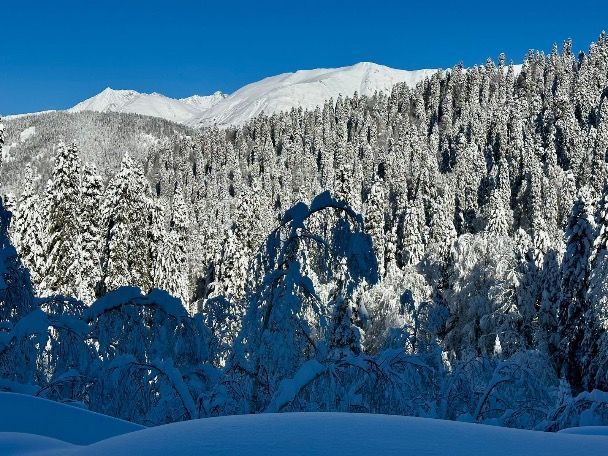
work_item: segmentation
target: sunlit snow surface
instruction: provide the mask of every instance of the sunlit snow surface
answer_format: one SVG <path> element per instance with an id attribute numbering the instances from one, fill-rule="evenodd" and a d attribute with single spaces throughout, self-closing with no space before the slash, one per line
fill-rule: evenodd
<path id="1" fill-rule="evenodd" d="M 91 111 L 132 113 L 156 117 L 196 127 L 216 125 L 220 126 L 241 125 L 263 112 L 268 115 L 300 107 L 304 109 L 313 109 L 331 98 L 335 101 L 338 96 L 351 96 L 356 92 L 362 95 L 373 95 L 376 91 L 388 93 L 396 83 L 404 82 L 412 87 L 432 74 L 437 70 L 420 70 L 410 71 L 395 69 L 367 62 L 363 62 L 351 66 L 339 68 L 304 70 L 272 76 L 245 86 L 228 96 L 220 92 L 207 96 L 194 95 L 186 98 L 174 99 L 158 93 L 141 93 L 131 90 L 116 90 L 109 88 L 67 110 L 69 112 Z M 9 118 L 16 118 L 23 115 L 16 115 Z"/>
<path id="2" fill-rule="evenodd" d="M 178 123 L 186 123 L 224 98 L 222 94 L 218 92 L 207 97 L 195 96 L 180 100 L 173 99 L 157 93 L 147 94 L 129 90 L 115 90 L 107 88 L 100 93 L 78 104 L 67 111 L 72 112 L 90 111 L 105 112 L 118 112 L 131 113 L 163 118 Z"/>
<path id="3" fill-rule="evenodd" d="M 145 455 L 291 455 L 413 455 L 421 456 L 442 455 L 462 456 L 467 455 L 528 455 L 543 456 L 608 454 L 608 436 L 526 431 L 481 425 L 419 418 L 379 415 L 329 413 L 263 414 L 202 419 L 133 431 L 130 424 L 61 404 L 50 404 L 43 400 L 17 395 L 0 394 L 0 410 L 2 414 L 0 433 L 0 454 L 5 455 Z M 86 445 L 76 445 L 65 442 L 81 440 L 85 433 L 93 443 Z M 55 430 L 40 436 L 41 429 L 37 423 L 46 422 Z M 107 432 L 116 436 L 100 440 L 100 433 Z"/>
<path id="4" fill-rule="evenodd" d="M 395 69 L 367 62 L 363 62 L 352 66 L 332 69 L 323 69 L 305 70 L 273 76 L 245 86 L 221 101 L 189 123 L 194 126 L 216 125 L 241 125 L 263 112 L 268 115 L 289 110 L 294 107 L 302 107 L 302 109 L 313 109 L 331 98 L 336 99 L 338 95 L 351 96 L 356 92 L 361 95 L 373 95 L 376 91 L 389 92 L 396 83 L 404 82 L 413 87 L 419 82 L 432 75 L 436 70 L 421 70 L 411 71 Z"/>

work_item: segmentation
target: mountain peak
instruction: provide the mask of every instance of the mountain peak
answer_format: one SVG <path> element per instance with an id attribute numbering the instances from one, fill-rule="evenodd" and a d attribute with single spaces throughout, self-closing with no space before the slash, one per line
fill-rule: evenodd
<path id="1" fill-rule="evenodd" d="M 195 117 L 205 110 L 210 108 L 215 103 L 223 99 L 215 94 L 208 97 L 202 97 L 196 96 L 196 101 L 175 100 L 157 92 L 149 93 L 142 93 L 132 90 L 118 90 L 108 87 L 96 95 L 76 105 L 67 111 L 72 112 L 88 111 L 107 112 L 118 112 L 133 113 L 162 118 L 180 123 L 184 123 Z"/>
<path id="2" fill-rule="evenodd" d="M 404 82 L 411 86 L 433 74 L 436 70 L 426 70 L 408 71 L 395 69 L 369 62 L 360 62 L 351 66 L 336 68 L 304 70 L 272 76 L 245 86 L 226 98 L 222 100 L 189 123 L 194 126 L 216 125 L 241 125 L 262 112 L 270 114 L 289 110 L 294 107 L 301 107 L 305 109 L 313 109 L 331 98 L 336 99 L 338 95 L 351 96 L 356 92 L 362 95 L 372 95 L 376 92 L 389 92 L 396 83 Z"/>

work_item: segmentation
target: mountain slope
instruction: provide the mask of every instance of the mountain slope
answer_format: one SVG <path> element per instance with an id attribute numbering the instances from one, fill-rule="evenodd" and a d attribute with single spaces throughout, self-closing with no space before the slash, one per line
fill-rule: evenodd
<path id="1" fill-rule="evenodd" d="M 192 126 L 221 125 L 241 125 L 261 113 L 271 114 L 301 106 L 304 109 L 313 109 L 331 98 L 336 98 L 339 94 L 350 96 L 357 92 L 361 95 L 371 95 L 377 91 L 389 91 L 396 83 L 405 82 L 412 86 L 432 74 L 437 70 L 421 70 L 413 71 L 399 70 L 367 62 L 363 62 L 352 66 L 333 69 L 300 70 L 294 73 L 287 73 L 267 78 L 243 87 L 202 114 L 191 123 Z"/>
<path id="2" fill-rule="evenodd" d="M 67 111 L 70 112 L 79 112 L 86 111 L 131 113 L 161 118 L 179 123 L 185 123 L 205 111 L 224 98 L 224 95 L 219 92 L 209 96 L 194 96 L 179 100 L 173 99 L 157 93 L 147 94 L 129 90 L 115 90 L 107 88 L 100 93 L 79 103 Z"/>
<path id="3" fill-rule="evenodd" d="M 108 87 L 98 94 L 79 103 L 66 111 L 72 113 L 87 111 L 130 113 L 160 118 L 194 127 L 210 126 L 216 124 L 220 126 L 241 125 L 263 112 L 270 115 L 296 107 L 307 109 L 313 109 L 331 98 L 336 98 L 340 95 L 351 96 L 356 92 L 362 95 L 372 95 L 377 91 L 389 92 L 396 83 L 405 82 L 411 87 L 432 74 L 437 70 L 421 70 L 413 71 L 399 70 L 368 62 L 365 62 L 342 68 L 304 70 L 272 76 L 245 86 L 229 96 L 218 91 L 208 96 L 195 95 L 180 99 L 174 99 L 158 93 L 142 93 L 132 90 L 115 90 Z M 11 119 L 26 115 L 14 115 Z"/>

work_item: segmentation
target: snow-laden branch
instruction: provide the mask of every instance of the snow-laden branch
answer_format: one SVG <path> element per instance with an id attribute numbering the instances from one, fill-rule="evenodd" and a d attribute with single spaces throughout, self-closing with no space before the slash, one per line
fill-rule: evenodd
<path id="1" fill-rule="evenodd" d="M 327 371 L 327 367 L 314 359 L 308 361 L 303 364 L 296 373 L 293 378 L 282 380 L 277 391 L 274 395 L 269 405 L 266 410 L 267 413 L 276 413 L 293 401 L 299 392 L 308 384 Z"/>

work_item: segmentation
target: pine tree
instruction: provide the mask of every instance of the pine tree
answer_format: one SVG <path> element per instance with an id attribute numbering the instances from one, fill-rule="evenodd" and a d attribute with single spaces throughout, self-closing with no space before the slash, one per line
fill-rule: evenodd
<path id="1" fill-rule="evenodd" d="M 366 204 L 365 224 L 367 233 L 371 236 L 374 244 L 374 250 L 378 260 L 380 277 L 384 276 L 385 272 L 385 255 L 386 251 L 385 242 L 385 217 L 386 197 L 384 183 L 381 178 L 376 177 L 369 194 Z"/>
<path id="2" fill-rule="evenodd" d="M 154 262 L 153 252 L 160 247 L 152 242 L 159 235 L 153 233 L 154 225 L 158 226 L 159 216 L 154 214 L 159 210 L 151 197 L 149 187 L 141 168 L 133 162 L 129 155 L 125 153 L 120 171 L 110 182 L 106 189 L 102 211 L 102 278 L 99 289 L 100 295 L 124 285 L 133 285 L 147 291 L 153 286 Z"/>
<path id="3" fill-rule="evenodd" d="M 34 187 L 34 179 L 33 172 L 29 163 L 26 169 L 26 183 L 17 203 L 17 209 L 13 219 L 13 223 L 11 227 L 11 236 L 16 248 L 19 252 L 25 266 L 29 269 L 32 282 L 35 284 L 40 284 L 42 280 L 44 271 L 44 257 L 45 248 L 43 216 L 43 205 Z"/>
<path id="4" fill-rule="evenodd" d="M 587 358 L 582 361 L 584 365 L 584 373 L 583 384 L 587 389 L 596 388 L 605 389 L 608 385 L 608 369 L 607 365 L 608 359 L 608 187 L 606 187 L 598 203 L 595 212 L 596 234 L 589 260 L 589 284 L 586 297 L 588 304 L 584 318 L 585 327 L 583 345 Z"/>
<path id="5" fill-rule="evenodd" d="M 101 179 L 93 165 L 84 165 L 81 182 L 81 205 L 79 213 L 81 232 L 81 281 L 78 295 L 82 301 L 89 304 L 94 300 L 96 288 L 101 278 L 100 248 L 102 247 L 101 240 L 101 232 L 99 212 L 102 202 L 103 185 Z"/>
<path id="6" fill-rule="evenodd" d="M 173 200 L 170 224 L 168 232 L 165 233 L 164 242 L 164 246 L 160 250 L 160 258 L 166 259 L 165 270 L 161 276 L 164 277 L 164 281 L 155 279 L 155 286 L 168 291 L 173 295 L 181 299 L 184 306 L 188 307 L 190 302 L 189 282 L 190 276 L 190 270 L 189 266 L 191 262 L 189 249 L 190 239 L 190 232 L 192 225 L 192 218 L 187 204 L 184 197 L 182 187 L 178 185 L 173 196 Z"/>
<path id="7" fill-rule="evenodd" d="M 488 205 L 486 220 L 486 230 L 491 233 L 501 236 L 506 236 L 510 234 L 512 223 L 512 211 L 510 207 L 511 193 L 507 164 L 505 160 L 501 159 L 498 164 L 498 169 L 495 175 L 495 185 L 491 193 Z"/>
<path id="8" fill-rule="evenodd" d="M 588 309 L 588 304 L 586 296 L 589 282 L 589 259 L 592 253 L 594 234 L 593 208 L 590 194 L 588 188 L 583 188 L 579 193 L 577 200 L 573 206 L 566 230 L 566 248 L 561 269 L 561 293 L 558 312 L 558 330 L 560 345 L 557 362 L 560 372 L 569 382 L 574 391 L 580 390 L 582 386 L 584 364 L 588 356 L 583 345 L 585 330 L 585 315 Z"/>
<path id="9" fill-rule="evenodd" d="M 353 180 L 352 157 L 350 143 L 346 143 L 344 140 L 340 140 L 336 147 L 334 157 L 335 173 L 334 180 L 335 178 L 334 186 L 335 194 L 337 198 L 350 204 L 353 199 Z"/>
<path id="10" fill-rule="evenodd" d="M 81 208 L 81 179 L 82 165 L 75 144 L 68 147 L 61 143 L 58 147 L 52 177 L 47 186 L 45 194 L 45 212 L 46 234 L 45 264 L 42 282 L 40 286 L 42 293 L 81 297 L 82 265 L 81 259 L 82 231 L 80 214 Z"/>
<path id="11" fill-rule="evenodd" d="M 405 210 L 398 233 L 400 240 L 401 247 L 398 252 L 401 265 L 416 265 L 423 256 L 427 238 L 426 234 L 427 228 L 425 222 L 425 214 L 423 202 L 420 198 L 416 198 L 412 201 L 407 201 Z"/>
<path id="12" fill-rule="evenodd" d="M 364 333 L 360 326 L 357 315 L 357 309 L 352 301 L 352 282 L 348 275 L 348 271 L 346 259 L 342 258 L 339 264 L 339 268 L 336 277 L 336 285 L 331 297 L 329 306 L 333 311 L 331 334 L 331 339 L 329 342 L 329 349 L 333 352 L 331 356 L 338 357 L 351 354 L 357 355 L 361 353 L 364 342 Z"/>

